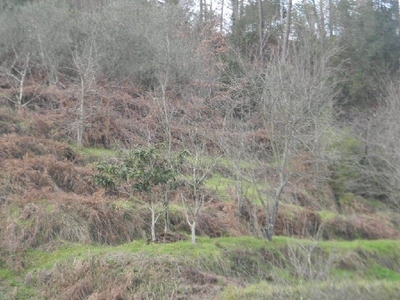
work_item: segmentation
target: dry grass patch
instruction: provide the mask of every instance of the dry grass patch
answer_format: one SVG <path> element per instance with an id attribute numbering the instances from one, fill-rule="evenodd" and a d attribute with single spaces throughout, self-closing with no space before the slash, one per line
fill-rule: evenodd
<path id="1" fill-rule="evenodd" d="M 390 219 L 382 215 L 374 214 L 360 214 L 344 215 L 339 215 L 326 221 L 325 224 L 323 236 L 326 239 L 332 239 L 341 238 L 346 240 L 363 239 L 398 239 L 400 236 L 399 230 L 395 228 Z"/>
<path id="2" fill-rule="evenodd" d="M 90 256 L 83 258 L 76 258 L 56 264 L 49 270 L 29 272 L 25 277 L 25 284 L 30 285 L 35 285 L 40 291 L 43 298 L 52 299 L 80 300 L 85 299 L 185 299 L 209 299 L 214 297 L 220 290 L 217 277 L 203 272 L 195 271 L 186 265 L 184 261 L 168 256 L 154 256 L 141 253 L 134 254 L 120 253 L 109 253 L 104 255 Z M 200 277 L 203 281 L 197 281 Z"/>
<path id="3" fill-rule="evenodd" d="M 238 300 L 249 299 L 253 300 L 272 299 L 282 300 L 291 299 L 325 299 L 329 300 L 344 299 L 354 300 L 361 299 L 369 300 L 382 299 L 397 299 L 400 292 L 399 284 L 395 283 L 378 281 L 361 281 L 349 280 L 345 281 L 335 280 L 329 280 L 319 283 L 311 282 L 308 284 L 284 284 L 272 285 L 268 283 L 261 283 L 250 286 L 244 289 L 239 289 L 235 286 L 228 289 L 221 295 L 219 299 L 224 300 Z"/>
<path id="4" fill-rule="evenodd" d="M 29 203 L 5 203 L 1 206 L 0 217 L 0 248 L 10 253 L 41 247 L 53 247 L 55 241 L 62 240 L 86 244 L 91 243 L 110 244 L 115 245 L 141 238 L 149 220 L 142 219 L 147 215 L 139 211 L 115 209 L 112 204 L 105 201 L 97 201 L 93 198 L 85 197 L 77 198 L 64 193 L 53 193 L 45 195 L 53 199 L 39 200 Z"/>
<path id="5" fill-rule="evenodd" d="M 8 134 L 0 137 L 0 143 L 2 146 L 0 149 L 0 160 L 11 159 L 23 159 L 24 157 L 45 156 L 52 155 L 58 160 L 64 161 L 63 160 L 79 162 L 77 153 L 70 147 L 63 143 L 56 142 L 52 140 L 32 137 L 26 136 L 21 136 L 14 134 Z"/>

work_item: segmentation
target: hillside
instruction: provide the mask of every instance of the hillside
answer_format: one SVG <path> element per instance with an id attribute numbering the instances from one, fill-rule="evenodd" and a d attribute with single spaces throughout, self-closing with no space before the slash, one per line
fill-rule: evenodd
<path id="1" fill-rule="evenodd" d="M 284 191 L 275 229 L 277 237 L 270 243 L 252 238 L 251 212 L 257 216 L 260 227 L 265 221 L 265 212 L 253 198 L 238 212 L 234 178 L 230 163 L 220 158 L 204 185 L 211 200 L 203 204 L 196 231 L 202 237 L 193 247 L 189 240 L 190 229 L 185 217 L 184 208 L 178 195 L 170 195 L 170 233 L 165 235 L 163 214 L 157 224 L 158 243 L 154 244 L 144 242 L 150 238 L 149 225 L 151 221 L 150 211 L 144 203 L 120 193 L 110 194 L 95 184 L 96 165 L 100 162 L 116 159 L 127 146 L 122 143 L 127 137 L 115 131 L 126 132 L 122 127 L 110 127 L 109 136 L 115 146 L 85 142 L 86 146 L 79 149 L 64 141 L 69 139 L 64 128 L 69 119 L 68 108 L 32 108 L 17 112 L 4 103 L 1 108 L 0 121 L 2 125 L 0 157 L 2 167 L 1 178 L 1 280 L 4 299 L 94 299 L 161 298 L 167 295 L 176 299 L 221 297 L 225 299 L 269 297 L 287 299 L 291 294 L 310 298 L 330 295 L 336 300 L 341 294 L 351 298 L 361 296 L 368 289 L 371 299 L 382 293 L 389 298 L 397 293 L 395 284 L 399 277 L 397 241 L 390 242 L 378 239 L 398 239 L 400 219 L 397 214 L 384 204 L 349 194 L 342 200 L 340 212 L 328 184 L 322 191 L 317 191 L 310 185 L 291 186 Z M 157 128 L 151 100 L 120 93 L 109 107 L 109 124 L 127 124 L 134 121 L 136 128 L 144 127 Z M 61 102 L 65 92 L 52 86 L 54 104 Z M 299 284 L 303 280 L 320 282 L 318 291 Z M 130 139 L 139 145 L 147 143 L 142 136 L 129 132 Z M 127 108 L 125 117 L 116 113 L 121 101 Z M 97 127 L 91 127 L 86 136 L 98 136 Z M 377 242 L 344 242 L 355 239 L 371 239 Z M 190 126 L 180 124 L 179 132 L 191 130 Z M 177 133 L 173 132 L 173 144 L 180 144 Z M 282 285 L 292 284 L 292 290 L 283 292 Z M 314 258 L 310 266 L 305 259 L 308 254 Z M 149 113 L 132 118 L 139 110 Z M 318 238 L 342 242 L 317 242 Z M 108 274 L 105 278 L 98 278 L 96 272 Z M 286 239 L 282 236 L 303 238 L 307 240 Z M 163 135 L 155 131 L 148 133 L 154 137 Z M 212 118 L 219 114 L 211 111 Z M 191 110 L 191 106 L 179 109 Z"/>
<path id="2" fill-rule="evenodd" d="M 183 1 L 160 2 L 115 0 L 111 1 L 1 1 L 0 29 L 0 299 L 375 299 L 395 299 L 400 291 L 400 221 L 399 208 L 400 180 L 398 78 L 395 68 L 400 51 L 395 4 L 384 10 L 371 6 L 347 7 L 335 2 L 329 8 L 329 34 L 312 22 L 325 12 L 315 7 L 313 19 L 307 2 L 294 7 L 291 24 L 290 5 L 284 21 L 268 12 L 279 10 L 275 1 L 245 2 L 233 9 L 231 29 L 225 30 L 215 8 L 200 10 Z M 367 26 L 357 23 L 359 15 L 369 22 Z M 375 37 L 374 43 L 367 44 L 363 37 Z M 385 29 L 384 38 L 380 39 L 377 32 Z"/>

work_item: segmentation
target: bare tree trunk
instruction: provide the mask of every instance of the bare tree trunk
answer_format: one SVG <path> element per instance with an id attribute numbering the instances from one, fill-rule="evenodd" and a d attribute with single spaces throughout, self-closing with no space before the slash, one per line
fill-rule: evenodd
<path id="1" fill-rule="evenodd" d="M 246 204 L 248 207 L 249 218 L 250 230 L 255 238 L 259 238 L 259 225 L 257 215 L 257 208 L 254 208 L 251 203 L 250 200 L 246 199 Z"/>
<path id="2" fill-rule="evenodd" d="M 76 72 L 79 74 L 80 86 L 79 85 L 80 93 L 77 111 L 78 111 L 76 130 L 77 130 L 76 142 L 78 147 L 82 147 L 83 142 L 84 128 L 86 115 L 85 108 L 86 97 L 88 93 L 92 92 L 92 89 L 96 82 L 97 65 L 98 59 L 96 51 L 96 44 L 94 40 L 94 36 L 91 36 L 84 48 L 81 52 L 75 51 L 72 54 Z"/>
<path id="3" fill-rule="evenodd" d="M 163 130 L 166 136 L 167 142 L 167 149 L 166 158 L 170 167 L 173 168 L 172 163 L 172 143 L 171 120 L 172 116 L 174 112 L 171 107 L 168 101 L 166 90 L 168 86 L 169 76 L 170 57 L 169 40 L 167 36 L 166 43 L 168 56 L 167 58 L 168 66 L 165 70 L 164 78 L 160 79 L 161 83 L 160 84 L 161 93 L 160 97 L 150 95 L 158 109 L 155 113 L 156 115 L 160 116 L 160 122 Z M 168 184 L 164 193 L 164 223 L 165 221 L 164 231 L 167 232 L 170 230 L 169 205 L 169 200 L 168 195 L 170 190 Z"/>
<path id="4" fill-rule="evenodd" d="M 203 21 L 204 15 L 204 11 L 203 7 L 204 5 L 203 1 L 205 0 L 200 0 L 200 23 L 204 22 Z"/>
<path id="5" fill-rule="evenodd" d="M 197 141 L 203 137 L 198 136 L 197 131 L 190 133 L 191 142 L 193 146 L 192 160 L 189 167 L 191 172 L 191 177 L 188 182 L 190 187 L 192 199 L 194 203 L 190 204 L 190 200 L 189 202 L 181 192 L 181 198 L 187 222 L 191 228 L 192 240 L 192 244 L 196 243 L 195 235 L 195 231 L 199 216 L 201 210 L 205 202 L 205 192 L 202 186 L 205 179 L 214 169 L 218 160 L 215 160 L 210 164 L 205 165 L 201 160 L 202 157 L 204 157 L 206 149 L 206 143 L 198 144 Z"/>
<path id="6" fill-rule="evenodd" d="M 17 109 L 19 112 L 22 106 L 23 91 L 24 83 L 25 78 L 29 62 L 29 57 L 28 57 L 23 67 L 23 70 L 19 72 L 19 73 L 21 77 L 19 87 L 19 93 L 17 97 Z"/>
<path id="7" fill-rule="evenodd" d="M 323 0 L 320 0 L 320 4 L 319 2 L 320 8 L 319 6 L 320 12 L 320 32 L 322 40 L 324 41 L 326 37 L 325 22 L 325 17 L 323 7 Z"/>
<path id="8" fill-rule="evenodd" d="M 314 16 L 315 22 L 316 23 L 319 35 L 321 35 L 321 24 L 320 19 L 318 15 L 317 8 L 315 0 L 312 0 L 312 12 Z"/>
<path id="9" fill-rule="evenodd" d="M 238 31 L 238 23 L 240 18 L 239 15 L 239 5 L 238 1 L 240 0 L 232 0 L 233 19 L 232 22 L 232 31 L 234 36 L 238 34 L 237 29 Z"/>
<path id="10" fill-rule="evenodd" d="M 238 6 L 239 10 L 239 20 L 242 19 L 242 18 L 244 14 L 244 0 L 238 0 L 239 2 Z"/>
<path id="11" fill-rule="evenodd" d="M 286 184 L 286 180 L 282 181 L 281 181 L 279 188 L 276 191 L 274 198 L 273 206 L 269 214 L 268 224 L 267 224 L 266 228 L 263 228 L 262 233 L 263 233 L 263 237 L 271 241 L 275 231 L 274 231 L 280 203 L 280 197 Z M 283 175 L 280 176 L 283 177 Z"/>
<path id="12" fill-rule="evenodd" d="M 399 0 L 394 0 L 393 3 L 394 18 L 397 32 L 397 34 L 400 34 L 400 22 L 399 13 L 400 15 L 399 8 Z"/>
<path id="13" fill-rule="evenodd" d="M 259 28 L 259 57 L 260 61 L 262 61 L 263 53 L 264 33 L 264 28 L 263 11 L 262 0 L 258 0 L 258 10 Z"/>
<path id="14" fill-rule="evenodd" d="M 167 185 L 166 190 L 164 196 L 164 223 L 165 221 L 164 232 L 166 233 L 170 231 L 170 223 L 169 206 L 169 202 L 168 195 L 169 189 Z"/>
<path id="15" fill-rule="evenodd" d="M 312 3 L 312 8 L 315 20 L 316 20 L 318 30 L 321 40 L 324 41 L 326 37 L 325 24 L 325 18 L 323 8 L 323 0 L 320 0 L 319 3 L 319 14 L 318 16 L 317 6 L 315 0 L 313 0 Z"/>
<path id="16" fill-rule="evenodd" d="M 6 97 L 10 102 L 14 103 L 17 111 L 20 111 L 22 107 L 32 101 L 32 99 L 24 104 L 22 103 L 23 97 L 23 91 L 26 77 L 29 67 L 30 56 L 28 52 L 21 67 L 17 66 L 18 60 L 18 56 L 15 52 L 16 57 L 15 61 L 11 66 L 10 71 L 2 68 L 1 69 L 8 78 L 12 87 L 13 92 L 16 93 L 15 100 L 11 97 Z M 13 71 L 17 73 L 17 75 L 13 75 Z"/>
<path id="17" fill-rule="evenodd" d="M 153 200 L 151 200 L 151 205 L 150 203 L 151 211 L 151 231 L 152 241 L 155 242 L 156 240 L 156 233 L 155 229 L 156 221 L 156 205 L 155 205 Z"/>
<path id="18" fill-rule="evenodd" d="M 82 143 L 84 128 L 84 117 L 85 113 L 84 109 L 85 95 L 85 83 L 83 75 L 81 75 L 80 82 L 81 80 L 81 84 L 80 99 L 78 113 L 77 132 L 77 146 L 78 148 L 82 147 Z"/>
<path id="19" fill-rule="evenodd" d="M 290 31 L 291 23 L 291 16 L 292 0 L 289 0 L 287 10 L 286 22 L 285 27 L 284 41 L 282 52 L 282 59 L 285 60 L 286 60 L 288 53 L 288 48 Z"/>
<path id="20" fill-rule="evenodd" d="M 207 0 L 202 0 L 203 4 L 203 19 L 206 23 L 208 20 L 209 15 L 208 11 Z"/>
<path id="21" fill-rule="evenodd" d="M 333 25 L 334 13 L 334 9 L 333 0 L 329 0 L 329 34 L 331 38 L 333 35 Z"/>
<path id="22" fill-rule="evenodd" d="M 244 199 L 243 194 L 244 194 L 241 181 L 240 180 L 236 180 L 235 183 L 235 189 L 237 201 L 237 214 L 240 215 L 242 214 L 242 211 L 244 203 Z"/>
<path id="23" fill-rule="evenodd" d="M 201 197 L 199 200 L 198 196 L 195 196 L 195 203 L 193 208 L 191 210 L 188 206 L 187 200 L 185 198 L 181 192 L 181 197 L 184 208 L 184 212 L 186 217 L 187 222 L 191 229 L 191 236 L 192 244 L 196 244 L 196 227 L 200 211 L 204 203 L 204 197 L 200 196 Z M 189 210 L 190 211 L 192 216 L 190 218 L 189 214 Z M 198 201 L 201 199 L 203 201 Z M 193 193 L 197 193 L 196 191 Z"/>
<path id="24" fill-rule="evenodd" d="M 194 221 L 191 225 L 190 223 L 191 231 L 191 238 L 192 244 L 196 244 L 196 221 Z"/>
<path id="25" fill-rule="evenodd" d="M 224 12 L 224 0 L 221 0 L 221 9 L 220 24 L 220 29 L 221 33 L 223 31 L 224 15 L 223 16 Z"/>

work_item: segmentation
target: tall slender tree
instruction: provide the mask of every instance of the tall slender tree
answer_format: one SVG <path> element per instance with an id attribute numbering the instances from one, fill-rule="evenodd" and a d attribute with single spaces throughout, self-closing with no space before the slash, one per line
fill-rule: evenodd
<path id="1" fill-rule="evenodd" d="M 263 1 L 261 0 L 257 0 L 258 6 L 258 12 L 259 36 L 259 59 L 262 60 L 263 53 L 264 37 L 264 26 L 263 7 Z"/>
<path id="2" fill-rule="evenodd" d="M 289 40 L 291 24 L 291 20 L 292 4 L 292 0 L 289 0 L 288 2 L 286 18 L 285 29 L 283 42 L 282 53 L 282 59 L 285 60 L 286 60 L 288 53 L 289 44 Z"/>

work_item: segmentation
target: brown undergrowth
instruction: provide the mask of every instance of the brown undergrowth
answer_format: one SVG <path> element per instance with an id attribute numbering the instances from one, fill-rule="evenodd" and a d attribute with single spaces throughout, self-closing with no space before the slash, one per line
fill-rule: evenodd
<path id="1" fill-rule="evenodd" d="M 52 246 L 55 241 L 62 240 L 86 244 L 93 243 L 116 245 L 144 238 L 148 235 L 150 220 L 150 211 L 142 204 L 133 203 L 131 207 L 123 208 L 118 205 L 120 200 L 115 200 L 93 196 L 74 195 L 61 192 L 50 193 L 43 191 L 32 192 L 29 197 L 22 200 L 16 196 L 8 199 L 1 205 L 0 221 L 0 247 L 9 251 L 19 251 L 34 248 Z M 208 213 L 204 212 L 200 217 L 198 228 L 198 234 L 212 237 L 223 236 L 236 236 L 246 234 L 246 226 L 236 221 L 234 217 L 222 212 Z M 183 212 L 179 211 L 170 214 L 172 232 L 190 232 L 190 228 L 186 222 Z M 168 242 L 170 238 L 163 236 L 163 218 L 158 223 L 159 241 L 164 239 Z"/>
<path id="2" fill-rule="evenodd" d="M 94 94 L 88 93 L 85 100 L 85 116 L 83 140 L 83 145 L 109 148 L 116 144 L 127 148 L 137 145 L 144 145 L 149 143 L 159 143 L 165 141 L 165 126 L 163 112 L 159 110 L 162 105 L 157 97 L 149 94 L 139 88 L 131 86 L 102 86 L 98 85 Z M 33 85 L 24 87 L 23 94 L 25 99 L 35 99 L 17 113 L 13 107 L 12 103 L 1 96 L 7 89 L 0 88 L 0 135 L 13 133 L 57 140 L 65 140 L 71 142 L 76 141 L 76 124 L 78 119 L 79 91 L 75 86 L 65 82 L 64 84 L 38 87 Z M 172 120 L 170 127 L 174 146 L 181 145 L 181 138 L 192 129 L 202 127 L 215 130 L 221 127 L 223 117 L 215 110 L 211 109 L 204 99 L 183 99 L 171 90 L 166 95 L 169 104 L 173 106 L 168 117 Z M 37 95 L 32 95 L 32 90 L 36 91 Z M 215 143 L 212 147 L 216 147 Z"/>
<path id="3" fill-rule="evenodd" d="M 46 299 L 69 299 L 78 300 L 89 299 L 93 300 L 120 299 L 209 299 L 216 296 L 224 286 L 231 282 L 223 276 L 219 276 L 212 273 L 201 271 L 190 266 L 190 263 L 170 256 L 150 256 L 144 253 L 131 254 L 123 253 L 112 253 L 101 256 L 90 256 L 86 258 L 56 264 L 49 270 L 28 273 L 25 277 L 25 284 L 34 285 L 41 291 L 41 296 Z"/>
<path id="4" fill-rule="evenodd" d="M 400 239 L 400 232 L 389 218 L 383 215 L 375 214 L 362 214 L 343 215 L 339 215 L 332 219 L 326 221 L 323 236 L 326 240 L 339 238 L 347 240 L 362 239 Z"/>
<path id="5" fill-rule="evenodd" d="M 33 284 L 38 287 L 42 292 L 42 297 L 48 299 L 72 299 L 76 300 L 81 299 L 90 299 L 94 300 L 107 299 L 154 299 L 162 296 L 171 298 L 178 293 L 179 278 L 174 278 L 182 264 L 171 258 L 165 259 L 152 257 L 142 254 L 133 255 L 121 253 L 119 254 L 110 254 L 103 257 L 89 257 L 86 259 L 77 259 L 72 262 L 60 263 L 56 264 L 52 269 L 36 274 L 32 273 L 27 275 L 25 279 L 27 284 Z"/>
<path id="6" fill-rule="evenodd" d="M 93 170 L 76 151 L 61 140 L 74 140 L 74 123 L 76 119 L 77 92 L 73 86 L 53 86 L 41 88 L 39 97 L 18 113 L 5 100 L 0 108 L 0 199 L 1 211 L 0 246 L 8 251 L 18 251 L 51 244 L 58 240 L 87 243 L 117 244 L 146 237 L 149 221 L 149 210 L 138 200 L 126 208 L 114 204 L 120 200 L 104 195 L 93 183 Z M 96 95 L 87 95 L 84 145 L 110 147 L 115 143 L 122 147 L 130 148 L 134 145 L 162 142 L 165 138 L 165 128 L 157 99 L 135 88 L 101 87 Z M 398 231 L 389 220 L 367 213 L 342 216 L 322 221 L 317 211 L 323 207 L 319 201 L 317 189 L 312 190 L 308 181 L 304 180 L 303 189 L 316 194 L 311 196 L 297 189 L 287 190 L 292 206 L 281 206 L 275 228 L 277 235 L 312 237 L 324 226 L 324 237 L 329 239 L 338 238 L 352 239 L 357 238 L 399 238 Z M 251 205 L 248 212 L 239 213 L 233 201 L 221 201 L 216 196 L 214 201 L 206 205 L 200 215 L 197 230 L 198 234 L 212 237 L 250 235 L 249 217 L 254 211 L 260 227 L 265 221 L 265 214 L 261 208 Z M 171 134 L 174 146 L 182 145 L 194 126 L 217 131 L 221 125 L 221 116 L 208 105 L 205 100 L 195 99 L 184 101 L 174 94 L 167 94 L 168 99 L 173 101 L 174 110 L 171 116 Z M 191 232 L 183 212 L 179 210 L 170 214 L 172 231 L 187 233 Z M 260 144 L 268 144 L 268 137 L 261 131 L 255 133 Z M 298 162 L 298 169 L 311 174 L 310 167 Z M 209 152 L 218 151 L 217 145 L 207 140 Z M 162 216 L 157 227 L 158 233 L 163 231 Z M 27 87 L 25 97 L 32 91 Z"/>
<path id="7" fill-rule="evenodd" d="M 63 143 L 55 142 L 51 140 L 11 134 L 0 136 L 0 162 L 2 166 L 2 171 L 0 175 L 1 186 L 0 191 L 3 195 L 16 195 L 27 197 L 32 191 L 44 189 L 48 191 L 56 191 L 73 192 L 77 194 L 91 194 L 94 190 L 94 185 L 91 179 L 92 169 L 83 165 L 77 153 L 70 147 Z"/>
<path id="8" fill-rule="evenodd" d="M 52 246 L 56 241 L 61 240 L 82 243 L 119 244 L 146 237 L 150 221 L 150 212 L 144 204 L 137 200 L 120 199 L 107 196 L 95 186 L 92 177 L 94 173 L 92 167 L 84 165 L 80 156 L 70 147 L 65 144 L 47 139 L 18 135 L 13 133 L 0 136 L 0 161 L 2 165 L 1 179 L 0 244 L 1 248 L 9 252 L 17 252 L 32 248 Z M 220 209 L 214 209 L 215 203 L 208 204 L 199 219 L 198 234 L 214 237 L 228 235 L 235 236 L 248 233 L 245 226 L 234 215 L 234 210 L 229 203 L 220 203 Z M 173 231 L 191 232 L 182 211 L 175 211 L 170 217 Z M 158 232 L 162 231 L 163 221 L 161 217 Z M 129 205 L 117 205 L 121 201 Z"/>
<path id="9" fill-rule="evenodd" d="M 45 247 L 55 241 L 62 240 L 86 244 L 88 243 L 117 244 L 130 241 L 134 239 L 142 238 L 142 231 L 145 226 L 146 221 L 140 211 L 124 211 L 114 208 L 106 202 L 95 202 L 92 198 L 72 196 L 62 193 L 46 194 L 52 199 L 40 198 L 34 202 L 30 201 L 25 203 L 11 202 L 2 205 L 1 214 L 1 228 L 0 232 L 1 238 L 0 246 L 4 249 L 11 251 L 25 250 L 30 248 Z"/>

